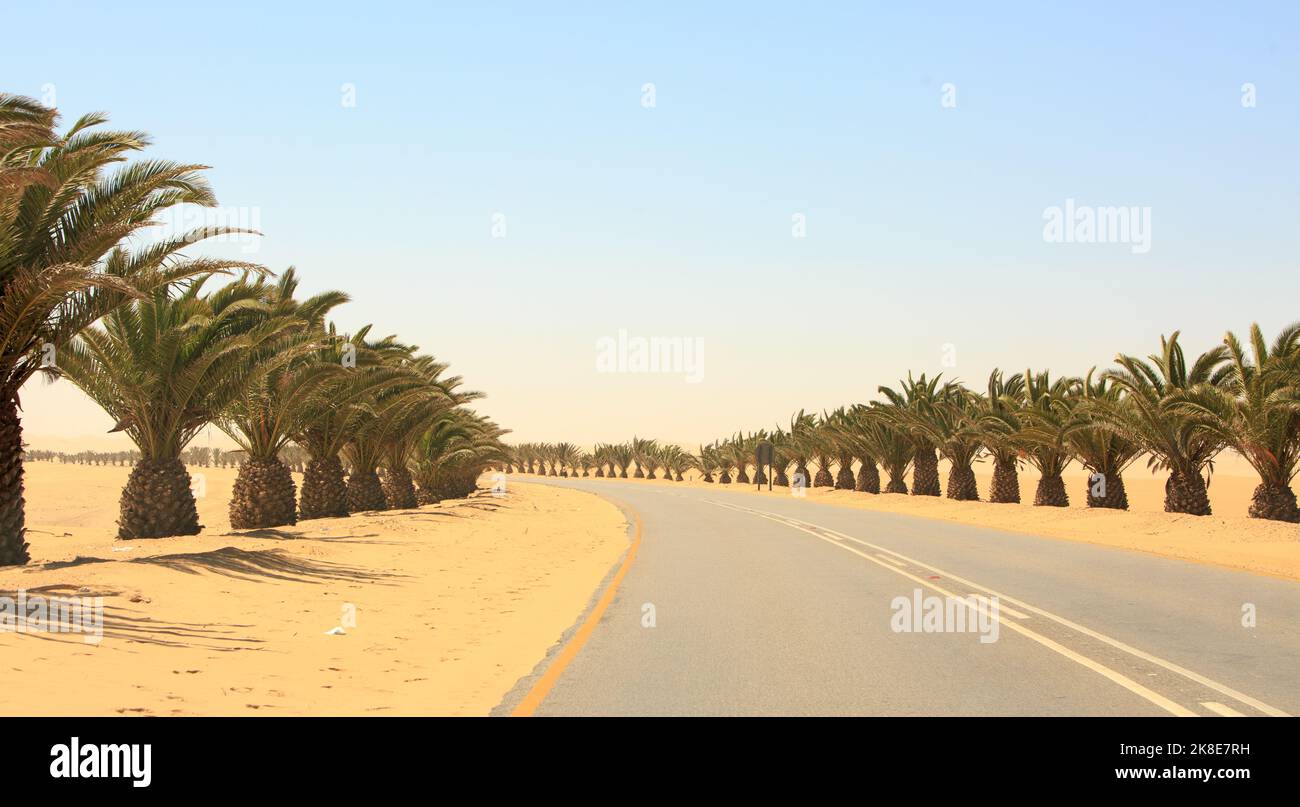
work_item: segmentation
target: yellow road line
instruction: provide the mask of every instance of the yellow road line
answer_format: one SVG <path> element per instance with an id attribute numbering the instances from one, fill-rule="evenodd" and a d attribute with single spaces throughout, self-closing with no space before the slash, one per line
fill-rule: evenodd
<path id="1" fill-rule="evenodd" d="M 623 506 L 632 515 L 634 522 L 634 537 L 622 563 L 607 587 L 580 627 L 566 643 L 546 670 L 511 713 L 512 717 L 531 717 L 557 682 L 569 664 L 587 642 L 614 597 L 619 585 L 634 561 L 642 538 L 643 524 L 639 512 L 624 503 Z"/>

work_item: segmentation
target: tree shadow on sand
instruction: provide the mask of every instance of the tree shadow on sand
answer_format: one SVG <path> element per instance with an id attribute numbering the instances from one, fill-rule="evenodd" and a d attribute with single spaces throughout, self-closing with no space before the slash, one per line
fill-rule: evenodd
<path id="1" fill-rule="evenodd" d="M 276 580 L 314 584 L 331 581 L 384 583 L 388 580 L 407 577 L 396 573 L 372 571 L 346 565 L 291 556 L 279 548 L 251 551 L 228 546 L 203 552 L 162 555 L 130 559 L 123 559 L 79 556 L 70 561 L 49 562 L 40 566 L 44 570 L 56 570 L 98 563 L 120 562 L 153 565 L 191 574 L 197 574 L 203 571 L 248 581 Z"/>
<path id="2" fill-rule="evenodd" d="M 279 549 L 249 551 L 232 546 L 206 552 L 155 556 L 134 559 L 128 562 L 156 565 L 182 572 L 194 574 L 204 571 L 245 580 L 269 579 L 317 584 L 324 581 L 377 582 L 407 576 L 386 572 L 378 572 L 336 563 L 312 560 L 290 555 Z"/>
<path id="3" fill-rule="evenodd" d="M 260 649 L 261 640 L 240 634 L 242 630 L 252 626 L 244 624 L 195 623 L 154 619 L 136 610 L 107 603 L 103 605 L 102 640 L 112 639 L 162 646 L 200 648 L 219 651 L 246 650 Z M 116 597 L 120 592 L 109 590 L 90 590 L 68 585 L 50 585 L 26 590 L 28 598 L 38 595 L 48 598 Z M 4 635 L 13 635 L 46 641 L 86 644 L 88 653 L 95 648 L 86 642 L 88 632 L 72 632 L 65 626 L 61 631 L 48 628 L 40 630 L 30 629 L 23 632 L 6 631 Z M 0 597 L 9 597 L 17 601 L 18 592 L 0 591 Z"/>

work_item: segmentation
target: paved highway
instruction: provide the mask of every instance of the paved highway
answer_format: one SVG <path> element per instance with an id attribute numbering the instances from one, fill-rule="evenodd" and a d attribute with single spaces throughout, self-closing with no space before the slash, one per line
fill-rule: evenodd
<path id="1" fill-rule="evenodd" d="M 511 482 L 552 484 L 597 493 L 619 505 L 642 528 L 634 555 L 607 604 L 596 603 L 591 628 L 556 649 L 508 695 L 496 712 L 548 715 L 1113 715 L 1246 716 L 1300 714 L 1300 584 L 1126 551 L 939 521 L 821 504 L 798 498 L 623 480 L 511 477 Z M 1243 606 L 1253 605 L 1257 625 L 1243 627 Z"/>

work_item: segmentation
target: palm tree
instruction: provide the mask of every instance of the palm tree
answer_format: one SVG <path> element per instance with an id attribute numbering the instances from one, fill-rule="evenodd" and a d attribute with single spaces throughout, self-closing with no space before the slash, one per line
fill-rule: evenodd
<path id="1" fill-rule="evenodd" d="M 565 442 L 554 445 L 554 458 L 555 464 L 559 469 L 559 476 L 564 477 L 569 477 L 569 468 L 575 468 L 574 475 L 576 475 L 576 467 L 580 454 L 580 450 L 576 445 Z"/>
<path id="2" fill-rule="evenodd" d="M 236 266 L 252 266 L 233 261 L 179 260 L 181 250 L 191 243 L 235 230 L 209 227 L 169 236 L 147 246 L 127 249 L 128 236 L 157 223 L 154 216 L 178 204 L 213 206 L 216 200 L 201 173 L 204 167 L 157 160 L 124 163 L 128 156 L 150 145 L 148 136 L 140 132 L 96 130 L 108 119 L 100 112 L 83 116 L 61 137 L 54 134 L 58 113 L 27 98 L 0 93 L 0 566 L 27 562 L 19 389 L 39 370 L 56 377 L 58 369 L 47 363 L 52 351 L 58 365 L 63 350 L 79 332 L 129 300 L 181 279 Z"/>
<path id="3" fill-rule="evenodd" d="M 789 433 L 778 425 L 768 438 L 773 446 L 773 485 L 781 487 L 790 487 L 790 482 L 787 473 L 790 462 L 791 441 Z"/>
<path id="4" fill-rule="evenodd" d="M 813 478 L 807 466 L 808 461 L 817 449 L 816 416 L 802 410 L 792 416 L 787 443 L 789 458 L 795 466 L 795 475 L 802 480 L 802 487 L 808 487 L 812 485 Z"/>
<path id="5" fill-rule="evenodd" d="M 852 468 L 854 457 L 854 449 L 850 441 L 846 439 L 844 427 L 847 416 L 845 408 L 841 407 L 828 414 L 824 414 L 822 424 L 824 439 L 835 455 L 838 469 L 834 482 L 835 489 L 854 490 L 856 486 Z"/>
<path id="6" fill-rule="evenodd" d="M 841 470 L 846 464 L 844 458 L 852 459 L 856 458 L 859 463 L 859 471 L 851 489 L 861 492 L 880 494 L 880 479 L 875 457 L 876 443 L 868 437 L 867 419 L 874 417 L 869 406 L 855 405 L 846 410 L 841 409 L 832 414 L 831 426 L 835 433 L 835 440 L 842 448 Z"/>
<path id="7" fill-rule="evenodd" d="M 732 447 L 725 443 L 716 446 L 716 451 L 714 455 L 718 473 L 718 484 L 732 484 L 732 473 L 736 466 L 735 457 Z"/>
<path id="8" fill-rule="evenodd" d="M 695 466 L 695 458 L 688 452 L 676 445 L 666 444 L 661 448 L 660 457 L 660 462 L 665 469 L 665 478 L 671 478 L 678 482 L 684 481 L 684 473 Z"/>
<path id="9" fill-rule="evenodd" d="M 742 432 L 737 432 L 726 444 L 726 450 L 730 452 L 731 461 L 737 470 L 735 482 L 739 484 L 749 484 L 750 480 L 747 471 L 747 467 L 754 454 L 754 448 L 757 443 L 757 439 L 744 436 Z"/>
<path id="10" fill-rule="evenodd" d="M 1004 378 L 1002 370 L 994 369 L 989 376 L 986 395 L 980 400 L 981 410 L 976 426 L 982 443 L 994 460 L 994 472 L 990 490 L 990 503 L 1021 503 L 1018 470 L 1021 454 L 1020 433 L 1023 427 L 1019 414 L 1024 394 L 1024 376 L 1017 374 Z"/>
<path id="11" fill-rule="evenodd" d="M 432 381 L 445 367 L 428 360 L 422 361 L 414 355 L 416 348 L 396 341 L 395 337 L 390 336 L 364 347 L 395 373 L 392 383 L 370 391 L 365 406 L 360 408 L 351 437 L 343 446 L 343 454 L 349 465 L 347 485 L 347 506 L 350 513 L 389 509 L 389 499 L 377 471 L 387 457 L 393 466 L 405 469 L 409 435 L 420 433 L 439 413 L 454 404 L 449 394 Z M 405 503 L 400 487 L 393 487 L 394 493 Z"/>
<path id="12" fill-rule="evenodd" d="M 656 448 L 654 440 L 638 438 L 634 436 L 631 443 L 631 455 L 636 464 L 636 471 L 633 478 L 646 478 L 647 465 Z"/>
<path id="13" fill-rule="evenodd" d="M 318 394 L 305 401 L 301 429 L 293 436 L 294 442 L 306 449 L 310 456 L 304 475 L 299 504 L 299 518 L 306 519 L 347 516 L 349 512 L 348 486 L 340 457 L 344 448 L 375 414 L 374 397 L 390 386 L 409 383 L 409 373 L 402 368 L 385 365 L 383 354 L 371 348 L 368 341 L 369 325 L 352 335 L 337 335 L 332 323 L 326 330 L 328 338 L 318 351 L 315 361 L 342 367 L 345 372 L 335 374 L 323 383 Z"/>
<path id="14" fill-rule="evenodd" d="M 715 444 L 711 444 L 707 446 L 701 444 L 697 455 L 698 461 L 698 467 L 702 475 L 702 481 L 709 483 L 715 483 L 713 475 L 718 469 L 718 464 Z"/>
<path id="15" fill-rule="evenodd" d="M 1225 335 L 1229 371 L 1221 384 L 1203 382 L 1171 395 L 1171 409 L 1192 419 L 1195 428 L 1207 434 L 1212 442 L 1220 441 L 1240 453 L 1259 474 L 1260 482 L 1253 494 L 1249 517 L 1300 523 L 1295 493 L 1290 486 L 1300 466 L 1300 354 L 1300 322 L 1279 332 L 1270 349 L 1256 323 L 1249 330 L 1252 356 L 1248 356 L 1238 337 L 1230 331 Z"/>
<path id="16" fill-rule="evenodd" d="M 418 488 L 417 496 L 421 505 L 432 504 L 444 499 L 466 497 L 476 489 L 478 478 L 482 472 L 508 455 L 507 449 L 499 439 L 509 432 L 484 417 L 462 406 L 443 411 L 430 427 L 424 431 L 414 451 L 413 467 Z"/>
<path id="17" fill-rule="evenodd" d="M 633 450 L 630 444 L 626 443 L 621 443 L 610 446 L 610 458 L 614 465 L 617 469 L 619 478 L 628 479 L 628 468 L 631 464 L 634 458 Z"/>
<path id="18" fill-rule="evenodd" d="M 1040 471 L 1040 479 L 1036 491 L 1034 505 L 1039 506 L 1067 507 L 1069 502 L 1061 474 L 1073 458 L 1065 438 L 1074 420 L 1074 411 L 1080 399 L 1080 379 L 1061 376 L 1052 381 L 1047 371 L 1035 374 L 1026 369 L 1024 376 L 1024 390 L 1020 417 L 1025 426 L 1020 432 L 1018 440 L 1028 462 Z"/>
<path id="19" fill-rule="evenodd" d="M 381 480 L 387 509 L 410 509 L 419 505 L 410 468 L 416 447 L 423 432 L 444 412 L 454 406 L 464 404 L 482 397 L 481 393 L 457 391 L 463 380 L 459 377 L 441 378 L 448 366 L 424 354 L 403 362 L 400 366 L 414 375 L 409 385 L 410 399 L 391 413 L 388 427 L 381 438 L 381 463 L 385 473 Z"/>
<path id="20" fill-rule="evenodd" d="M 230 505 L 231 526 L 236 529 L 266 528 L 296 523 L 296 488 L 289 468 L 280 458 L 294 434 L 301 429 L 310 401 L 335 374 L 345 372 L 338 364 L 320 362 L 317 357 L 322 343 L 327 337 L 321 323 L 330 309 L 349 300 L 341 291 L 326 292 L 301 302 L 293 299 L 299 281 L 292 267 L 282 275 L 278 283 L 263 287 L 262 299 L 274 315 L 300 318 L 306 327 L 287 332 L 273 350 L 281 360 L 269 371 L 257 374 L 252 366 L 243 370 L 251 379 L 214 422 L 244 451 L 245 459 L 239 468 Z M 244 353 L 246 362 L 261 361 L 261 352 Z"/>
<path id="21" fill-rule="evenodd" d="M 927 381 L 925 373 L 915 380 L 910 373 L 905 381 L 900 380 L 900 392 L 881 385 L 877 390 L 885 396 L 889 404 L 885 411 L 894 421 L 895 426 L 912 440 L 914 449 L 912 495 L 940 496 L 941 492 L 938 473 L 938 460 L 936 446 L 932 440 L 921 431 L 915 430 L 915 424 L 925 419 L 939 396 L 938 386 L 940 375 Z"/>
<path id="22" fill-rule="evenodd" d="M 1225 444 L 1224 439 L 1205 428 L 1181 403 L 1185 393 L 1198 386 L 1221 386 L 1233 368 L 1225 363 L 1227 347 L 1222 344 L 1202 354 L 1188 369 L 1176 330 L 1168 339 L 1161 337 L 1161 354 L 1148 356 L 1149 362 L 1124 354 L 1117 355 L 1116 360 L 1121 369 L 1107 371 L 1102 376 L 1122 387 L 1126 393 L 1124 407 L 1104 400 L 1094 401 L 1096 409 L 1112 427 L 1142 447 L 1150 455 L 1149 468 L 1168 471 L 1170 475 L 1166 483 L 1165 511 L 1198 515 L 1211 515 L 1204 472 Z"/>
<path id="23" fill-rule="evenodd" d="M 817 420 L 811 435 L 811 444 L 813 448 L 813 461 L 819 467 L 813 479 L 813 487 L 834 487 L 834 479 L 830 471 L 837 451 L 834 434 L 828 425 L 825 413 Z"/>
<path id="24" fill-rule="evenodd" d="M 910 435 L 896 425 L 895 419 L 896 412 L 886 405 L 874 401 L 869 408 L 862 409 L 856 419 L 855 428 L 861 436 L 864 445 L 880 463 L 888 478 L 884 493 L 908 494 L 905 477 L 916 455 L 916 442 Z"/>
<path id="25" fill-rule="evenodd" d="M 187 443 L 208 423 L 218 418 L 257 378 L 293 360 L 295 353 L 276 353 L 287 335 L 306 326 L 301 318 L 272 310 L 263 300 L 265 288 L 242 279 L 202 296 L 201 291 L 209 275 L 189 282 L 176 294 L 163 287 L 116 310 L 105 318 L 103 326 L 85 329 L 66 350 L 59 369 L 118 422 L 114 431 L 125 431 L 142 452 L 142 460 L 133 468 L 121 498 L 119 538 L 145 538 L 198 534 L 200 527 L 188 473 L 180 457 Z"/>
<path id="26" fill-rule="evenodd" d="M 979 501 L 979 493 L 972 465 L 982 450 L 983 445 L 978 425 L 982 408 L 979 396 L 955 382 L 948 382 L 931 396 L 922 399 L 921 405 L 904 410 L 912 431 L 928 444 L 935 445 L 950 465 L 946 496 L 952 500 Z"/>
<path id="27" fill-rule="evenodd" d="M 1074 418 L 1065 430 L 1065 441 L 1068 448 L 1090 473 L 1086 495 L 1087 507 L 1128 510 L 1128 503 L 1122 473 L 1141 453 L 1141 447 L 1122 433 L 1110 426 L 1095 404 L 1099 401 L 1116 408 L 1129 406 L 1122 388 L 1104 377 L 1094 378 L 1096 368 L 1091 368 L 1079 388 L 1083 396 Z"/>

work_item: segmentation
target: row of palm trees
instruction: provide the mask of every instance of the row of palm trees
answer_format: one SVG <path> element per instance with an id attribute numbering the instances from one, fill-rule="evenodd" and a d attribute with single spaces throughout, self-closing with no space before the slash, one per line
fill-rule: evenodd
<path id="1" fill-rule="evenodd" d="M 647 439 L 635 438 L 629 443 L 617 444 L 598 444 L 591 453 L 569 443 L 548 444 L 542 443 L 526 443 L 509 447 L 506 453 L 505 470 L 559 477 L 578 476 L 593 476 L 629 478 L 629 470 L 636 468 L 633 477 L 656 479 L 658 472 L 663 471 L 663 478 L 684 481 L 684 474 L 697 466 L 696 458 L 678 446 Z"/>
<path id="2" fill-rule="evenodd" d="M 129 236 L 159 223 L 157 215 L 179 204 L 216 205 L 199 165 L 127 158 L 150 143 L 142 132 L 105 131 L 103 114 L 84 115 L 63 135 L 56 134 L 57 112 L 27 97 L 0 95 L 0 566 L 26 563 L 19 388 L 35 374 L 70 379 L 104 409 L 139 450 L 121 498 L 119 538 L 196 534 L 201 529 L 182 452 L 209 423 L 227 433 L 244 455 L 229 508 L 234 528 L 273 527 L 311 518 L 418 504 L 472 491 L 479 473 L 501 458 L 503 430 L 465 405 L 480 395 L 459 390 L 461 379 L 444 375 L 448 366 L 391 337 L 371 338 L 369 326 L 353 334 L 339 333 L 327 315 L 349 297 L 335 290 L 300 300 L 293 268 L 278 276 L 247 262 L 184 256 L 184 246 L 239 230 L 205 227 L 142 244 Z M 301 498 L 283 456 L 294 445 L 308 453 Z"/>
<path id="3" fill-rule="evenodd" d="M 53 463 L 98 466 L 134 466 L 142 457 L 140 450 L 100 451 L 85 450 L 76 452 L 66 452 L 24 447 L 24 457 L 27 462 L 40 461 Z M 181 459 L 189 467 L 214 467 L 219 468 L 238 467 L 244 458 L 242 452 L 219 449 L 211 447 L 190 445 L 182 452 Z M 288 445 L 280 453 L 279 458 L 294 472 L 302 473 L 309 458 L 306 451 L 295 445 Z"/>
<path id="4" fill-rule="evenodd" d="M 1128 509 L 1123 473 L 1143 457 L 1151 471 L 1167 473 L 1164 507 L 1167 512 L 1210 516 L 1208 488 L 1216 457 L 1227 448 L 1238 452 L 1260 476 L 1248 513 L 1252 517 L 1298 523 L 1300 512 L 1291 483 L 1300 467 L 1300 323 L 1286 327 L 1269 343 L 1256 324 L 1244 342 L 1230 331 L 1219 345 L 1188 362 L 1176 333 L 1161 340 L 1160 352 L 1144 358 L 1120 353 L 1113 368 L 1074 378 L 1029 370 L 1011 375 L 995 369 L 982 389 L 971 389 L 956 381 L 909 376 L 895 387 L 879 387 L 880 399 L 816 415 L 800 410 L 787 425 L 715 441 L 692 453 L 644 439 L 585 452 L 569 444 L 512 446 L 510 469 L 561 476 L 597 467 L 596 476 L 631 476 L 653 478 L 656 468 L 671 467 L 678 481 L 684 469 L 697 469 L 705 482 L 749 482 L 752 467 L 757 482 L 766 483 L 764 469 L 754 464 L 758 443 L 768 440 L 774 447 L 773 483 L 877 492 L 891 493 L 908 494 L 907 475 L 911 471 L 911 495 L 940 496 L 939 457 L 949 462 L 946 496 L 956 500 L 980 500 L 973 464 L 987 459 L 994 464 L 988 502 L 1020 503 L 1019 471 L 1026 464 L 1039 473 L 1034 505 L 1065 507 L 1070 500 L 1061 474 L 1074 462 L 1089 472 L 1085 496 L 1088 507 Z"/>

